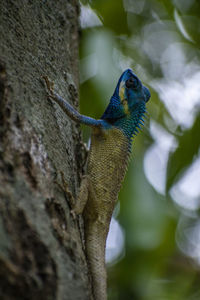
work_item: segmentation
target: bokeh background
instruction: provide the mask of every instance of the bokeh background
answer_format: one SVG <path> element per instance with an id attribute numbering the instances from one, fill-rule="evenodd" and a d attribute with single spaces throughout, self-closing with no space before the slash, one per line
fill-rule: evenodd
<path id="1" fill-rule="evenodd" d="M 152 96 L 147 105 L 148 112 L 144 128 L 134 140 L 132 157 L 126 178 L 119 196 L 119 202 L 115 210 L 107 243 L 106 257 L 108 266 L 109 300 L 196 300 L 200 299 L 200 160 L 199 152 L 200 144 L 200 0 L 93 0 L 82 1 L 80 18 L 81 30 L 80 56 L 81 112 L 98 119 L 103 113 L 115 88 L 118 78 L 126 68 L 132 68 L 145 85 L 149 87 Z M 90 133 L 84 126 L 84 141 L 88 141 Z"/>

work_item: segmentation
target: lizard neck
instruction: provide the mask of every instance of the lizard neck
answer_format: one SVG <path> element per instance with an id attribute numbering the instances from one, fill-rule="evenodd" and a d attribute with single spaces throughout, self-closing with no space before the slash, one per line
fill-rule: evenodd
<path id="1" fill-rule="evenodd" d="M 140 103 L 128 114 L 123 118 L 121 118 L 115 121 L 114 126 L 123 131 L 123 132 L 128 139 L 131 147 L 132 137 L 138 133 L 138 127 L 140 130 L 141 126 L 139 126 L 144 124 L 142 123 L 143 119 L 142 117 L 143 117 L 146 111 L 145 108 L 145 104 L 141 103 Z"/>

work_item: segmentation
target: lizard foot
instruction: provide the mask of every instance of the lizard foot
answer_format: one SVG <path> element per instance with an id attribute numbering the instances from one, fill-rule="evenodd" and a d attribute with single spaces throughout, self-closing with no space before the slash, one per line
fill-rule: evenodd
<path id="1" fill-rule="evenodd" d="M 60 184 L 56 179 L 55 182 L 64 193 L 66 195 L 70 205 L 70 207 L 73 208 L 75 204 L 75 201 L 73 196 L 70 190 L 69 189 L 68 184 L 65 179 L 64 176 L 64 174 L 61 170 L 60 172 L 62 180 L 62 184 Z M 74 209 L 71 209 L 70 212 L 74 220 L 76 217 L 76 213 L 72 210 Z"/>

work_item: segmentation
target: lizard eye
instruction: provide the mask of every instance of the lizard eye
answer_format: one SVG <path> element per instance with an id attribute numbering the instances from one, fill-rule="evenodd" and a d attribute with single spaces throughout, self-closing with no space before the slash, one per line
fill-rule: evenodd
<path id="1" fill-rule="evenodd" d="M 137 88 L 138 84 L 138 82 L 137 78 L 130 77 L 130 78 L 126 80 L 125 84 L 127 88 L 133 88 L 133 89 Z"/>

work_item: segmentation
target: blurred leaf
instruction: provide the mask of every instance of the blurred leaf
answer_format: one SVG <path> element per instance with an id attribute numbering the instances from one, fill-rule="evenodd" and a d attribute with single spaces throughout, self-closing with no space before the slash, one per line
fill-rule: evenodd
<path id="1" fill-rule="evenodd" d="M 193 16 L 183 16 L 183 21 L 186 27 L 188 32 L 189 32 L 189 34 L 195 42 L 199 44 L 200 42 L 200 21 L 199 17 Z"/>
<path id="2" fill-rule="evenodd" d="M 167 192 L 171 188 L 173 184 L 177 181 L 186 169 L 186 168 L 190 166 L 198 152 L 200 145 L 200 114 L 198 114 L 198 115 L 195 122 L 193 126 L 190 130 L 185 131 L 185 132 L 179 139 L 179 145 L 175 152 L 171 153 L 170 157 L 169 158 L 167 170 Z"/>
<path id="3" fill-rule="evenodd" d="M 127 23 L 127 15 L 124 9 L 123 2 L 122 0 L 115 1 L 99 0 L 93 0 L 90 4 L 93 9 L 97 10 L 102 19 L 104 26 L 108 27 L 114 31 L 118 34 L 122 34 L 126 33 L 126 35 L 128 30 Z"/>

